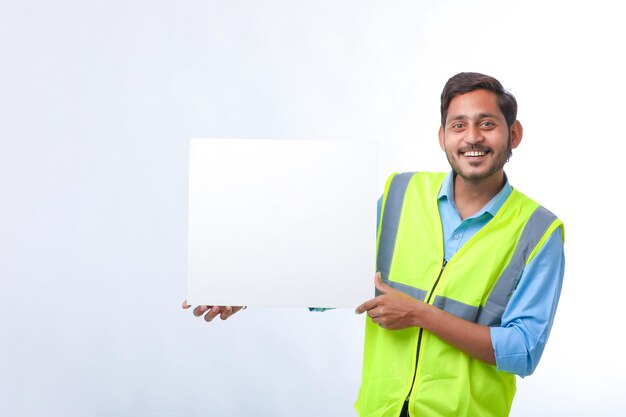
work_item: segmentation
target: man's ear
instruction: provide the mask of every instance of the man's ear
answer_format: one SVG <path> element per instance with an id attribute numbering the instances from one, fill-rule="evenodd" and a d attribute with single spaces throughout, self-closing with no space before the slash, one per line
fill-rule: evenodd
<path id="1" fill-rule="evenodd" d="M 440 147 L 445 151 L 445 142 L 444 138 L 445 134 L 443 126 L 440 126 L 438 134 Z"/>
<path id="2" fill-rule="evenodd" d="M 521 124 L 517 119 L 512 125 L 510 129 L 511 135 L 511 148 L 514 149 L 518 147 L 522 140 L 523 134 L 523 128 Z"/>

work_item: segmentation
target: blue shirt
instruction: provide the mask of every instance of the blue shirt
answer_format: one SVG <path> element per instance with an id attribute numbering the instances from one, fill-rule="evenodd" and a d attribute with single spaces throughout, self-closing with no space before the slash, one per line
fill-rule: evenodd
<path id="1" fill-rule="evenodd" d="M 500 327 L 491 327 L 490 332 L 492 345 L 495 353 L 497 369 L 523 376 L 530 375 L 534 370 L 543 352 L 553 321 L 561 290 L 564 272 L 564 254 L 561 228 L 557 228 L 536 255 L 524 269 L 516 289 L 513 293 L 503 315 Z M 445 179 L 438 197 L 438 204 L 443 230 L 445 259 L 449 259 L 473 236 L 490 221 L 511 194 L 512 188 L 507 180 L 502 189 L 480 210 L 472 216 L 462 220 L 454 202 L 453 181 L 452 171 Z"/>

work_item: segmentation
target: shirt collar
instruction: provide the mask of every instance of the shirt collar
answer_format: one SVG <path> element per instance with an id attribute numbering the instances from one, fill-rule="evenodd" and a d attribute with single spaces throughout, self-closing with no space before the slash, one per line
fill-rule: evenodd
<path id="1" fill-rule="evenodd" d="M 471 218 L 480 216 L 485 213 L 489 213 L 492 217 L 497 213 L 512 192 L 512 187 L 508 181 L 508 177 L 504 174 L 505 183 L 501 190 L 480 210 Z M 455 207 L 453 185 L 454 187 L 454 171 L 450 171 L 445 178 L 440 190 L 438 197 L 438 201 L 447 200 Z"/>

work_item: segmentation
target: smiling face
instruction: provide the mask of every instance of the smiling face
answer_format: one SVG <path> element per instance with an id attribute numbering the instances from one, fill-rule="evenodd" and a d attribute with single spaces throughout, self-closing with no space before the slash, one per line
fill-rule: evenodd
<path id="1" fill-rule="evenodd" d="M 502 181 L 504 165 L 510 156 L 511 150 L 517 147 L 521 141 L 522 135 L 522 126 L 517 120 L 509 127 L 503 114 L 498 106 L 496 94 L 488 90 L 478 89 L 455 97 L 451 100 L 446 118 L 445 125 L 440 128 L 439 135 L 440 145 L 445 152 L 452 168 L 460 177 L 469 182 L 478 183 L 489 181 Z"/>

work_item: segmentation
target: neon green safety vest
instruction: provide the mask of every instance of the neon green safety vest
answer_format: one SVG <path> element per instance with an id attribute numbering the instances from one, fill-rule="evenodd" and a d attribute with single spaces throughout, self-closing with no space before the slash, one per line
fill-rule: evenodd
<path id="1" fill-rule="evenodd" d="M 442 226 L 436 201 L 446 173 L 404 173 L 391 176 L 386 184 L 378 236 L 377 268 L 388 285 L 464 319 L 486 326 L 499 326 L 503 312 L 525 266 L 543 245 L 552 232 L 563 224 L 553 214 L 515 189 L 494 217 L 448 261 L 444 262 Z M 515 375 L 498 370 L 493 366 L 471 357 L 423 329 L 386 330 L 375 324 L 368 317 L 366 321 L 362 382 L 355 408 L 361 417 L 398 417 L 408 397 L 410 415 L 420 417 L 499 417 L 508 416 L 515 391 Z"/>

